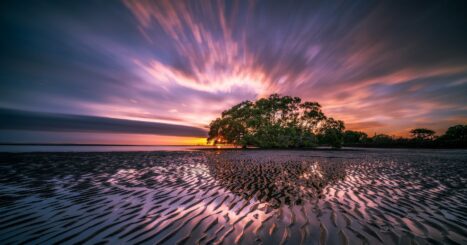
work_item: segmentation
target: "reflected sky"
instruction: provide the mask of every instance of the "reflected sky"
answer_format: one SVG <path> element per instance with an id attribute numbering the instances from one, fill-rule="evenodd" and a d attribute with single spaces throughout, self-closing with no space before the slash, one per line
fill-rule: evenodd
<path id="1" fill-rule="evenodd" d="M 378 244 L 386 241 L 396 244 L 410 234 L 419 244 L 429 240 L 462 244 L 465 233 L 465 162 L 467 150 L 440 150 L 370 149 L 357 151 L 341 151 L 338 157 L 334 151 L 271 151 L 267 150 L 223 151 L 218 154 L 214 151 L 85 153 L 41 153 L 1 154 L 0 161 L 0 209 L 1 216 L 0 237 L 5 243 L 93 243 L 105 241 L 114 244 L 125 243 L 174 244 L 180 240 L 192 245 L 199 241 L 224 241 L 231 245 L 242 238 L 244 242 L 261 240 L 268 245 L 284 239 L 293 244 L 308 244 L 324 237 L 333 245 L 343 229 L 347 237 L 339 240 L 354 244 L 367 240 L 369 244 Z M 304 198 L 302 203 L 297 203 L 297 198 Z"/>
<path id="2" fill-rule="evenodd" d="M 345 178 L 346 174 L 346 165 L 338 160 L 329 161 L 327 158 L 320 161 L 312 160 L 306 157 L 298 156 L 292 160 L 285 156 L 280 156 L 280 154 L 272 154 L 272 157 L 260 151 L 247 154 L 239 152 L 227 152 L 220 154 L 214 154 L 208 155 L 207 165 L 210 173 L 220 186 L 245 199 L 268 203 L 271 207 L 278 208 L 284 205 L 301 205 L 305 200 L 323 198 L 323 191 L 327 186 Z"/>
<path id="3" fill-rule="evenodd" d="M 37 129 L 8 127 L 9 133 L 1 141 L 26 142 L 37 141 L 59 143 L 95 143 L 97 137 L 76 137 L 82 133 L 101 134 L 99 143 L 112 143 L 117 139 L 120 143 L 162 144 L 176 140 L 173 125 L 192 127 L 197 134 L 185 133 L 183 141 L 199 142 L 208 123 L 224 110 L 243 100 L 253 100 L 275 92 L 320 102 L 327 114 L 345 121 L 348 129 L 403 135 L 412 127 L 429 127 L 441 133 L 450 125 L 467 121 L 467 35 L 464 2 L 423 1 L 418 3 L 353 1 L 349 2 L 306 1 L 289 3 L 270 1 L 96 1 L 61 2 L 45 1 L 31 3 L 8 1 L 1 6 L 0 28 L 6 38 L 1 40 L 0 107 L 24 113 L 43 113 L 64 116 L 87 116 L 159 123 L 160 130 L 140 135 L 128 130 L 126 137 L 114 136 L 122 132 L 98 132 L 91 121 L 85 129 L 72 124 L 57 136 L 48 133 L 50 128 Z"/>

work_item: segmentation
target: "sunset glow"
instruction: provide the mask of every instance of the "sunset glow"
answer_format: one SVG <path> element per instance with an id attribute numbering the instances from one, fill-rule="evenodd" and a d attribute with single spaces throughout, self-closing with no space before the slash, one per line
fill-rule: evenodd
<path id="1" fill-rule="evenodd" d="M 23 114 L 39 112 L 43 125 L 48 126 L 45 117 L 52 112 L 54 117 L 90 116 L 86 122 L 103 118 L 124 119 L 125 126 L 100 132 L 98 127 L 71 124 L 59 130 L 41 129 L 2 124 L 0 142 L 23 142 L 125 144 L 206 144 L 205 133 L 209 122 L 219 116 L 222 111 L 244 100 L 254 100 L 275 93 L 294 96 L 321 103 L 325 114 L 344 121 L 347 129 L 360 130 L 370 134 L 379 133 L 406 136 L 412 127 L 429 127 L 442 134 L 448 126 L 467 122 L 467 49 L 466 20 L 441 3 L 430 3 L 405 7 L 403 12 L 395 3 L 372 3 L 355 1 L 333 5 L 326 3 L 281 4 L 270 1 L 129 1 L 107 1 L 82 4 L 78 2 L 17 4 L 11 3 L 2 7 L 2 29 L 8 39 L 2 42 L 2 81 L 0 85 L 0 109 L 19 111 Z M 157 122 L 156 131 L 133 132 L 131 122 Z M 187 134 L 181 135 L 176 127 L 180 125 Z"/>

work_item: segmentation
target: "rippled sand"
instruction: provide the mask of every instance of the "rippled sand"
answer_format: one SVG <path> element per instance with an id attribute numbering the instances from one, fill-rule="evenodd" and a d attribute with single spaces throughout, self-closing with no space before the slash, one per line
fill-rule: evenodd
<path id="1" fill-rule="evenodd" d="M 204 244 L 381 244 L 422 244 L 431 243 L 467 244 L 467 151 L 411 150 L 306 151 L 229 150 L 225 151 L 110 153 L 64 153 L 0 154 L 0 240 L 2 244 L 12 243 L 49 244 L 57 243 Z"/>

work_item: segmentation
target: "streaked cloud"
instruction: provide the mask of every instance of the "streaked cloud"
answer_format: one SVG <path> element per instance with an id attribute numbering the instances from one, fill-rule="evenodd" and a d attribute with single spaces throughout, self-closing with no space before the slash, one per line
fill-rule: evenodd
<path id="1" fill-rule="evenodd" d="M 140 134 L 198 137 L 206 137 L 207 134 L 205 129 L 188 126 L 151 122 L 139 121 L 111 118 L 66 114 L 33 112 L 4 109 L 0 109 L 0 128 L 4 130 L 48 131 L 69 132 L 90 132 L 113 133 Z"/>
<path id="2" fill-rule="evenodd" d="M 9 37 L 1 42 L 0 107 L 11 109 L 136 121 L 185 127 L 203 128 L 222 111 L 243 100 L 253 100 L 275 92 L 320 102 L 327 114 L 345 121 L 349 128 L 373 133 L 406 134 L 411 127 L 418 126 L 432 127 L 440 132 L 451 124 L 467 122 L 467 28 L 467 22 L 460 3 L 428 1 L 417 3 L 351 1 L 338 3 L 311 1 L 292 2 L 274 1 L 128 1 L 118 2 L 41 2 L 26 4 L 10 2 L 2 6 L 1 29 Z"/>

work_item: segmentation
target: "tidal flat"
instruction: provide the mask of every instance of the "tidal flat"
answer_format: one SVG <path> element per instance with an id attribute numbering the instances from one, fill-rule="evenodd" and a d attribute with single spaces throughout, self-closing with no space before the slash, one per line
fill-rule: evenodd
<path id="1" fill-rule="evenodd" d="M 266 244 L 467 244 L 467 150 L 353 149 L 336 151 L 328 150 L 221 150 L 145 152 L 0 153 L 0 242 L 4 244 Z"/>

